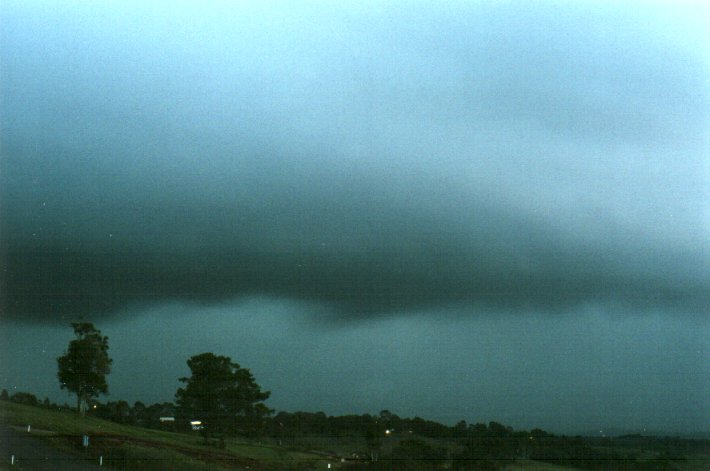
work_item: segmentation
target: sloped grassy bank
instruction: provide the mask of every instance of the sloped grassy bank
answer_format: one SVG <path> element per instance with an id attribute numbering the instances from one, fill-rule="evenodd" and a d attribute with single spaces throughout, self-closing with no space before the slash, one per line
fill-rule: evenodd
<path id="1" fill-rule="evenodd" d="M 199 435 L 174 433 L 118 424 L 93 417 L 79 417 L 75 412 L 49 409 L 4 401 L 0 401 L 0 421 L 13 425 L 26 432 L 26 426 L 31 425 L 30 432 L 56 447 L 89 458 L 102 459 L 103 465 L 109 469 L 128 469 L 140 471 L 164 470 L 187 471 L 213 471 L 237 469 L 266 470 L 287 469 L 314 469 L 320 464 L 326 467 L 324 456 L 275 447 L 227 440 L 224 449 L 207 448 Z M 89 447 L 83 447 L 83 435 L 89 436 Z"/>

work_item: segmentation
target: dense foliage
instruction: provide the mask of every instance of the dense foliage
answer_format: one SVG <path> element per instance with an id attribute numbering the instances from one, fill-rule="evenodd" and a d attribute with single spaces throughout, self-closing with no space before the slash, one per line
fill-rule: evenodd
<path id="1" fill-rule="evenodd" d="M 83 415 L 88 402 L 99 395 L 108 393 L 108 385 L 106 381 L 106 375 L 110 373 L 112 361 L 108 354 L 108 337 L 102 336 L 100 331 L 87 322 L 72 323 L 76 338 L 70 342 L 67 350 L 63 356 L 57 358 L 58 366 L 58 377 L 61 388 L 77 394 L 77 408 Z"/>
<path id="2" fill-rule="evenodd" d="M 226 433 L 233 434 L 238 431 L 249 430 L 260 427 L 262 418 L 271 413 L 263 402 L 270 396 L 270 392 L 261 390 L 250 371 L 233 362 L 229 357 L 215 355 L 211 353 L 204 353 L 190 358 L 187 362 L 192 376 L 179 379 L 185 384 L 185 388 L 179 388 L 176 394 L 177 412 L 182 419 L 200 420 L 206 436 L 216 433 L 221 435 Z"/>

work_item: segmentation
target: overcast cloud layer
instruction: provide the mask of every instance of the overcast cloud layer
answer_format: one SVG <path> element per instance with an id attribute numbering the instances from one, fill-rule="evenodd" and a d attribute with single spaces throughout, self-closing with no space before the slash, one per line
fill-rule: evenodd
<path id="1" fill-rule="evenodd" d="M 113 363 L 108 400 L 172 401 L 189 356 L 206 351 L 229 356 L 250 370 L 272 396 L 267 405 L 278 410 L 322 410 L 329 414 L 392 412 L 447 422 L 495 420 L 516 427 L 578 434 L 613 426 L 627 431 L 706 432 L 710 417 L 710 66 L 709 10 L 701 3 L 602 2 L 340 2 L 294 6 L 294 2 L 4 2 L 0 14 L 0 387 L 71 402 L 56 382 L 56 360 L 73 334 L 68 324 L 82 315 L 109 336 Z"/>
<path id="2" fill-rule="evenodd" d="M 667 308 L 667 312 L 702 313 L 709 303 L 708 66 L 704 12 L 690 8 L 525 5 L 384 5 L 314 6 L 291 10 L 289 5 L 143 6 L 7 2 L 2 13 L 0 89 L 3 309 L 8 316 L 50 320 L 109 313 L 133 304 L 181 300 L 213 302 L 255 294 L 308 301 L 349 318 L 455 304 L 554 311 L 591 303 Z"/>

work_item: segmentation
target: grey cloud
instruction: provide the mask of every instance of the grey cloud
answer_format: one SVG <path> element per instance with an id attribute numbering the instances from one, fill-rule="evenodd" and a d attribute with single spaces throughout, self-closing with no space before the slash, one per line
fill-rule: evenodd
<path id="1" fill-rule="evenodd" d="M 557 20 L 542 9 L 508 11 L 503 6 L 438 13 L 415 9 L 416 21 L 404 21 L 397 11 L 373 13 L 333 9 L 315 22 L 309 11 L 287 12 L 266 21 L 267 12 L 247 12 L 244 18 L 206 13 L 187 23 L 187 11 L 166 15 L 115 10 L 43 14 L 16 6 L 4 19 L 2 66 L 1 214 L 4 310 L 12 316 L 58 319 L 83 313 L 112 312 L 128 304 L 183 299 L 211 302 L 258 293 L 321 302 L 350 317 L 456 303 L 555 310 L 586 302 L 620 302 L 642 307 L 658 304 L 696 313 L 709 301 L 704 120 L 707 116 L 706 58 L 688 46 L 697 31 L 684 32 L 648 13 L 650 26 L 643 26 L 631 12 L 603 12 L 588 18 L 585 11 L 570 8 Z"/>

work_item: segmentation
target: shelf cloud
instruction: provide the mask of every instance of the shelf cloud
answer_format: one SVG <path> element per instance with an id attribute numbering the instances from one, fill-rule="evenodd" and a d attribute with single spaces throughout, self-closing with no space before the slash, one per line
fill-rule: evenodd
<path id="1" fill-rule="evenodd" d="M 710 301 L 710 223 L 708 181 L 708 55 L 697 48 L 704 35 L 702 23 L 679 9 L 671 16 L 660 6 L 639 11 L 571 6 L 526 8 L 501 5 L 400 8 L 375 4 L 318 10 L 259 7 L 179 9 L 163 15 L 145 5 L 131 8 L 84 6 L 55 11 L 13 5 L 2 14 L 0 212 L 3 312 L 11 318 L 64 322 L 79 315 L 112 315 L 131 305 L 176 301 L 214 303 L 255 295 L 310 301 L 347 320 L 449 305 L 482 305 L 494 311 L 555 311 L 585 304 L 619 304 L 641 310 L 660 307 L 671 313 L 702 313 Z"/>

